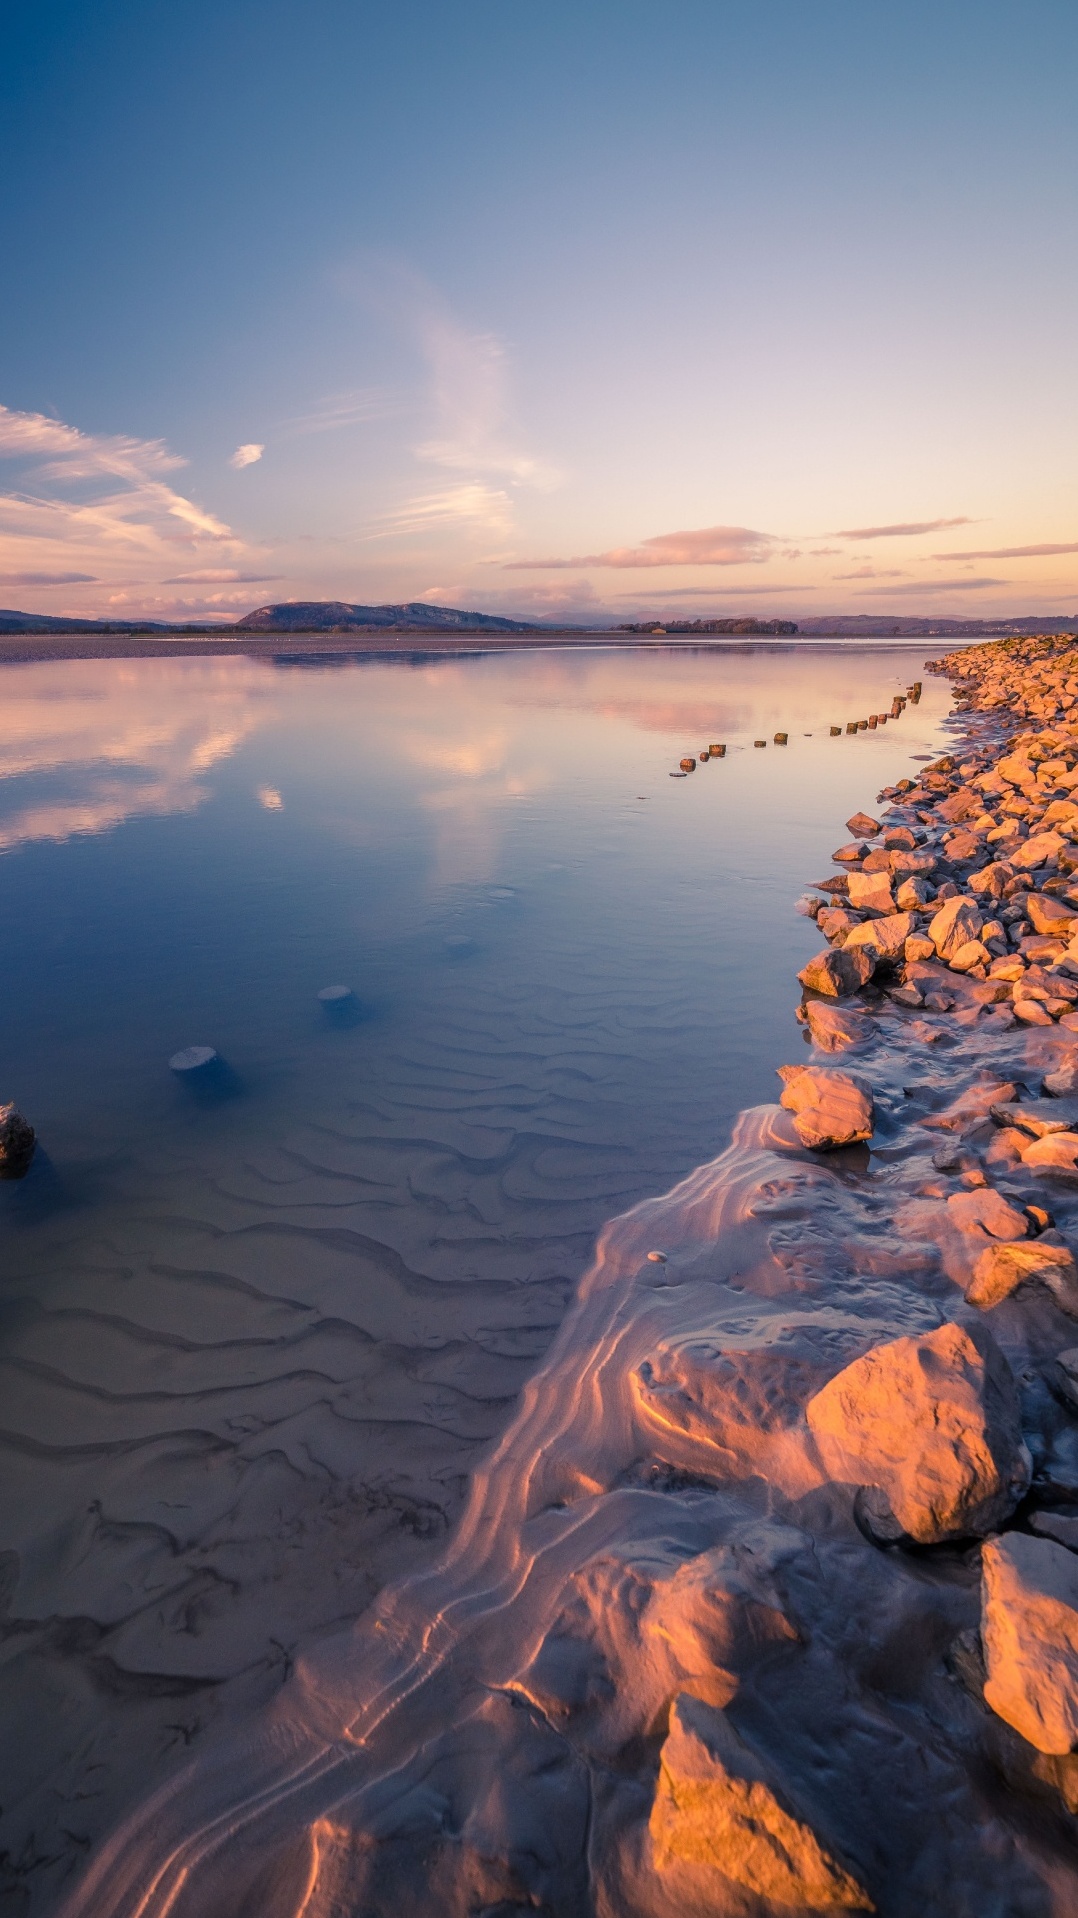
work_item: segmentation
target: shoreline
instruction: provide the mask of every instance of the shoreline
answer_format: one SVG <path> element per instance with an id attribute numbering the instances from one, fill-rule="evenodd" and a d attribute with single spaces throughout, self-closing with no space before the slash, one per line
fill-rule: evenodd
<path id="1" fill-rule="evenodd" d="M 1078 646 L 1066 641 L 993 641 L 933 663 L 956 684 L 953 750 L 880 796 L 888 817 L 859 815 L 812 912 L 828 943 L 801 971 L 804 1060 L 781 1068 L 782 1103 L 743 1112 L 726 1153 L 605 1227 L 575 1302 L 504 1436 L 476 1476 L 455 1534 L 435 1568 L 384 1593 L 350 1630 L 309 1649 L 266 1718 L 164 1789 L 105 1844 L 63 1910 L 72 1915 L 205 1918 L 249 1900 L 271 1918 L 527 1904 L 564 1918 L 876 1909 L 894 1918 L 1060 1917 L 1078 1903 L 1078 1272 L 1078 923 Z"/>
<path id="2" fill-rule="evenodd" d="M 518 634 L 460 630 L 440 633 L 419 629 L 389 633 L 386 629 L 340 633 L 211 633 L 187 636 L 118 635 L 70 633 L 0 634 L 0 666 L 61 661 L 193 657 L 246 657 L 278 659 L 284 664 L 354 659 L 411 660 L 545 650 L 603 650 L 723 652 L 898 649 L 924 652 L 927 638 L 806 635 L 802 637 L 669 635 L 630 635 L 606 629 L 583 631 L 576 629 Z M 983 642 L 972 637 L 961 644 L 977 645 Z"/>

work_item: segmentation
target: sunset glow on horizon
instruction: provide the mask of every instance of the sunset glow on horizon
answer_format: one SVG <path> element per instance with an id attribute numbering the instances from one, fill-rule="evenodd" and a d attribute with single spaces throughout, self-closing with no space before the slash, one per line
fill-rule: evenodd
<path id="1" fill-rule="evenodd" d="M 725 615 L 1051 616 L 1078 609 L 1078 482 L 1074 470 L 1073 248 L 1075 11 L 1060 0 L 867 12 L 844 0 L 817 7 L 609 4 L 530 15 L 483 0 L 465 10 L 414 0 L 391 11 L 335 1 L 217 10 L 198 0 L 178 19 L 115 0 L 89 13 L 67 2 L 24 12 L 6 34 L 1 215 L 10 293 L 0 319 L 0 605 L 70 617 L 232 620 L 258 605 L 289 599 L 415 600 L 571 623 Z"/>

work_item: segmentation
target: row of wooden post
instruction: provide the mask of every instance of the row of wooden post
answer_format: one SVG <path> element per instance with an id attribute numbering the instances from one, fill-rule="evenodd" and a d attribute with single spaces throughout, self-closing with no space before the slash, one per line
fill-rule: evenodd
<path id="1" fill-rule="evenodd" d="M 875 730 L 889 718 L 899 718 L 907 703 L 917 704 L 921 696 L 923 682 L 917 681 L 907 688 L 907 696 L 894 696 L 890 713 L 873 714 L 866 719 L 847 722 L 845 730 L 848 736 L 866 730 Z M 723 743 L 710 745 L 702 750 L 699 756 L 700 764 L 711 758 L 724 758 L 728 747 Z M 695 756 L 686 756 L 680 760 L 680 770 L 686 773 L 694 771 L 698 762 Z M 774 744 L 785 746 L 788 742 L 788 734 L 784 732 L 775 732 Z M 839 736 L 843 730 L 840 726 L 830 725 L 829 732 L 831 737 Z M 765 748 L 768 742 L 764 739 L 756 739 L 753 743 L 755 748 Z"/>

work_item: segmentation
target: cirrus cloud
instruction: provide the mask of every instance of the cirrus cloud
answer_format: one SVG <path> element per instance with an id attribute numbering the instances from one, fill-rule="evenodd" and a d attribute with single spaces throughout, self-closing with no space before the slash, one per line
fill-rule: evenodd
<path id="1" fill-rule="evenodd" d="M 890 537 L 917 536 L 961 525 L 975 523 L 967 516 L 951 517 L 919 522 L 905 522 L 850 529 L 838 529 L 831 537 L 862 540 Z"/>
<path id="2" fill-rule="evenodd" d="M 1045 543 L 1014 547 L 963 552 L 948 552 L 932 554 L 933 559 L 944 561 L 950 560 L 965 561 L 998 558 L 1008 559 L 1042 557 L 1078 553 L 1078 542 L 1070 543 Z"/>

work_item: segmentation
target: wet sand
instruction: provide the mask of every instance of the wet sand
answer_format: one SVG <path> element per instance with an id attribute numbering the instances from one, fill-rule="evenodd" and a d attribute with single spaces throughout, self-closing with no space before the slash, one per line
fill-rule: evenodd
<path id="1" fill-rule="evenodd" d="M 606 1228 L 576 1298 L 500 1442 L 474 1474 L 463 1513 L 439 1561 L 387 1588 L 353 1627 L 310 1648 L 270 1705 L 123 1823 L 61 1908 L 73 1918 L 195 1918 L 538 1910 L 562 1918 L 874 1909 L 897 1918 L 1063 1918 L 1078 1906 L 1075 1848 L 1078 1604 L 1077 1280 L 1070 1247 L 1078 1220 L 1078 953 L 1071 873 L 1078 865 L 1078 740 L 1076 656 L 1038 641 L 965 652 L 947 663 L 963 684 L 952 755 L 887 795 L 886 829 L 855 840 L 819 898 L 849 902 L 828 922 L 839 997 L 806 989 L 803 1065 L 819 1081 L 816 1107 L 794 1098 L 744 1113 L 729 1149 L 662 1198 L 644 1201 Z M 871 1143 L 814 1151 L 805 1132 L 833 1116 L 837 1074 L 871 1104 Z"/>

